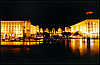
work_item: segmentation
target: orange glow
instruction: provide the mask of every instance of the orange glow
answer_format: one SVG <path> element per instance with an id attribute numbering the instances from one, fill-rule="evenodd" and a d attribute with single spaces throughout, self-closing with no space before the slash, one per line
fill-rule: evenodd
<path id="1" fill-rule="evenodd" d="M 90 39 L 90 43 L 90 45 L 88 46 L 90 46 L 90 50 L 89 48 L 87 48 L 87 44 L 88 44 L 87 41 L 87 39 L 71 39 L 70 48 L 72 49 L 73 53 L 77 53 L 79 49 L 80 55 L 85 55 L 83 54 L 90 53 L 90 55 L 97 55 L 95 54 L 99 55 L 99 39 Z M 89 50 L 91 51 L 89 52 L 87 51 Z"/>
<path id="2" fill-rule="evenodd" d="M 46 27 L 45 32 L 49 33 L 49 29 L 47 28 Z"/>
<path id="3" fill-rule="evenodd" d="M 88 11 L 87 10 L 86 15 L 93 14 L 95 12 L 91 11 Z"/>
<path id="4" fill-rule="evenodd" d="M 40 33 L 43 33 L 43 28 L 40 28 Z"/>
<path id="5" fill-rule="evenodd" d="M 23 45 L 23 42 L 1 42 L 1 45 Z"/>
<path id="6" fill-rule="evenodd" d="M 59 36 L 63 36 L 60 34 L 63 32 L 62 28 L 58 28 L 58 31 L 56 32 Z"/>
<path id="7" fill-rule="evenodd" d="M 90 54 L 92 55 L 99 54 L 99 40 L 90 40 Z"/>
<path id="8" fill-rule="evenodd" d="M 65 32 L 71 32 L 71 29 L 69 27 L 65 27 Z"/>
<path id="9" fill-rule="evenodd" d="M 75 52 L 76 47 L 75 46 L 75 39 L 71 39 L 70 47 L 71 47 L 73 52 Z"/>
<path id="10" fill-rule="evenodd" d="M 65 47 L 67 47 L 67 40 L 65 40 Z"/>

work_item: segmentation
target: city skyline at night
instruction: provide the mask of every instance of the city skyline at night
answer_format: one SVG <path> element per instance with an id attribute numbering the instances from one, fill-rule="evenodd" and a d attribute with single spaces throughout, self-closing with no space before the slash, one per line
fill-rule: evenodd
<path id="1" fill-rule="evenodd" d="M 9 21 L 5 20 L 0 21 L 1 25 L 1 35 L 0 33 L 1 37 L 1 41 L 11 41 L 13 38 L 13 41 L 17 39 L 18 38 L 20 42 L 20 38 L 21 36 L 24 42 L 26 38 L 27 41 L 27 38 L 29 42 L 30 41 L 30 37 L 32 37 L 33 40 L 38 37 L 39 34 L 39 38 L 44 38 L 42 39 L 46 38 L 43 36 L 46 36 L 48 34 L 51 36 L 49 37 L 48 35 L 47 38 L 51 38 L 53 36 L 57 35 L 62 38 L 66 38 L 64 37 L 63 36 L 63 32 L 65 36 L 65 32 L 68 36 L 67 32 L 71 34 L 71 38 L 74 38 L 75 34 L 78 33 L 77 35 L 79 35 L 79 37 L 76 36 L 75 38 L 89 38 L 87 37 L 92 38 L 99 38 L 99 19 L 87 19 L 78 23 L 68 27 L 68 26 L 59 25 L 57 29 L 57 27 L 54 23 L 55 27 L 52 27 L 47 25 L 47 28 L 44 23 L 44 27 L 42 27 L 39 25 L 33 25 L 31 24 L 31 20 L 21 20 L 23 21 L 19 20 L 17 20 L 13 21 L 15 20 L 10 21 L 9 19 Z M 93 30 L 94 29 L 96 30 Z M 45 34 L 46 32 L 46 35 Z"/>
<path id="2" fill-rule="evenodd" d="M 8 0 L 1 0 L 0 3 L 0 64 L 99 64 L 100 46 L 100 4 L 99 0 L 53 0 Z"/>

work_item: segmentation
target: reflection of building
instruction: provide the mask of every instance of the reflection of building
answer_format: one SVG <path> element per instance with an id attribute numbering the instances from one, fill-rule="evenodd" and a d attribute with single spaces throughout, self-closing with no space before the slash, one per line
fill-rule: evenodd
<path id="1" fill-rule="evenodd" d="M 20 37 L 28 37 L 32 35 L 30 34 L 37 34 L 35 33 L 39 32 L 39 26 L 37 25 L 38 26 L 31 25 L 30 19 L 29 21 L 19 21 L 15 20 L 17 21 L 0 21 L 1 27 L 1 42 L 2 40 L 2 39 L 7 40 L 13 40 Z"/>
<path id="2" fill-rule="evenodd" d="M 70 41 L 69 47 L 73 50 L 71 51 L 75 53 L 79 52 L 81 56 L 82 55 L 87 54 L 88 53 L 92 55 L 96 55 L 95 54 L 99 55 L 99 50 L 100 52 L 99 47 L 99 39 L 90 39 L 90 43 L 87 42 L 87 39 L 70 39 L 71 43 Z M 89 50 L 90 50 L 90 52 L 86 51 Z M 64 41 L 66 42 L 68 40 Z M 68 43 L 66 43 L 64 43 L 66 44 Z M 80 51 L 77 51 L 78 50 Z"/>
<path id="3" fill-rule="evenodd" d="M 78 31 L 79 31 L 79 33 L 83 35 L 85 37 L 94 37 L 92 38 L 97 37 L 99 37 L 99 19 L 87 19 L 81 22 L 71 26 L 71 32 L 74 33 Z"/>

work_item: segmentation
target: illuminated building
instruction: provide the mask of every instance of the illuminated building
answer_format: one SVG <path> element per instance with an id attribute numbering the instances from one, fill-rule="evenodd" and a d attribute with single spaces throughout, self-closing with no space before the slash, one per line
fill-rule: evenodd
<path id="1" fill-rule="evenodd" d="M 0 21 L 1 25 L 1 41 L 6 40 L 4 41 L 9 41 L 17 39 L 20 37 L 28 37 L 32 35 L 30 34 L 37 34 L 35 33 L 39 32 L 39 26 L 37 25 L 38 26 L 31 25 L 31 24 L 30 20 L 26 21 L 20 21 L 16 20 L 14 21 Z"/>
<path id="2" fill-rule="evenodd" d="M 23 37 L 24 25 L 25 24 L 24 21 L 1 21 L 1 39 L 7 39 L 5 38 L 10 39 L 21 37 Z M 27 32 L 26 28 L 25 31 L 26 32 Z"/>
<path id="3" fill-rule="evenodd" d="M 32 37 L 36 37 L 37 32 L 39 32 L 39 27 L 32 25 L 31 24 L 31 28 L 30 32 L 31 30 L 31 35 L 35 35 Z"/>
<path id="4" fill-rule="evenodd" d="M 37 33 L 39 32 L 39 25 L 34 26 L 37 28 L 35 28 Z"/>
<path id="5" fill-rule="evenodd" d="M 99 19 L 87 19 L 83 21 L 71 26 L 71 32 L 74 33 L 78 31 L 82 36 L 88 38 L 86 37 L 97 38 L 99 37 Z"/>
<path id="6" fill-rule="evenodd" d="M 46 27 L 45 32 L 49 33 L 49 29 L 47 28 Z"/>
<path id="7" fill-rule="evenodd" d="M 70 27 L 65 27 L 65 32 L 71 32 L 71 31 Z"/>
<path id="8" fill-rule="evenodd" d="M 57 33 L 60 37 L 62 35 L 60 34 L 64 31 L 60 28 L 59 27 L 57 32 L 56 30 L 56 35 Z"/>
<path id="9" fill-rule="evenodd" d="M 36 34 L 36 30 L 34 25 L 31 25 L 31 34 Z"/>
<path id="10" fill-rule="evenodd" d="M 52 32 L 51 33 L 52 35 L 56 35 L 56 33 L 55 28 L 52 28 Z"/>
<path id="11" fill-rule="evenodd" d="M 29 37 L 31 33 L 30 34 L 31 30 L 30 32 L 31 28 L 31 22 L 29 21 L 23 21 L 25 22 L 25 26 L 23 26 L 25 31 L 26 37 Z M 16 20 L 16 22 L 17 22 L 17 21 Z"/>
<path id="12" fill-rule="evenodd" d="M 31 34 L 37 34 L 39 31 L 39 26 L 37 24 L 36 26 L 32 25 L 31 26 Z"/>
<path id="13" fill-rule="evenodd" d="M 43 33 L 43 28 L 40 28 L 40 33 Z"/>
<path id="14" fill-rule="evenodd" d="M 62 29 L 60 28 L 58 28 L 58 33 L 62 33 Z"/>

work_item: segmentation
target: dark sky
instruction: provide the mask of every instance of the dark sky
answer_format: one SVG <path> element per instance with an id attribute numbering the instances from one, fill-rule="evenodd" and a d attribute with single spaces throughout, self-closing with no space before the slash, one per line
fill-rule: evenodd
<path id="1" fill-rule="evenodd" d="M 97 12 L 92 16 L 96 16 L 97 15 L 99 6 L 97 1 L 95 0 L 91 0 L 87 1 L 89 0 L 84 1 L 80 0 L 79 2 L 79 0 L 75 1 L 75 0 L 74 1 L 70 0 L 65 0 L 65 1 L 63 0 L 55 1 L 54 0 L 50 1 L 34 0 L 30 1 L 32 0 L 24 1 L 26 0 L 21 0 L 11 1 L 13 0 L 8 1 L 2 0 L 4 1 L 0 1 L 0 16 L 10 16 L 11 18 L 15 16 L 16 18 L 16 16 L 20 18 L 22 16 L 23 18 L 23 16 L 27 18 L 27 17 L 31 18 L 32 25 L 33 24 L 62 24 L 71 25 L 76 23 L 86 18 L 85 12 L 91 10 Z"/>

